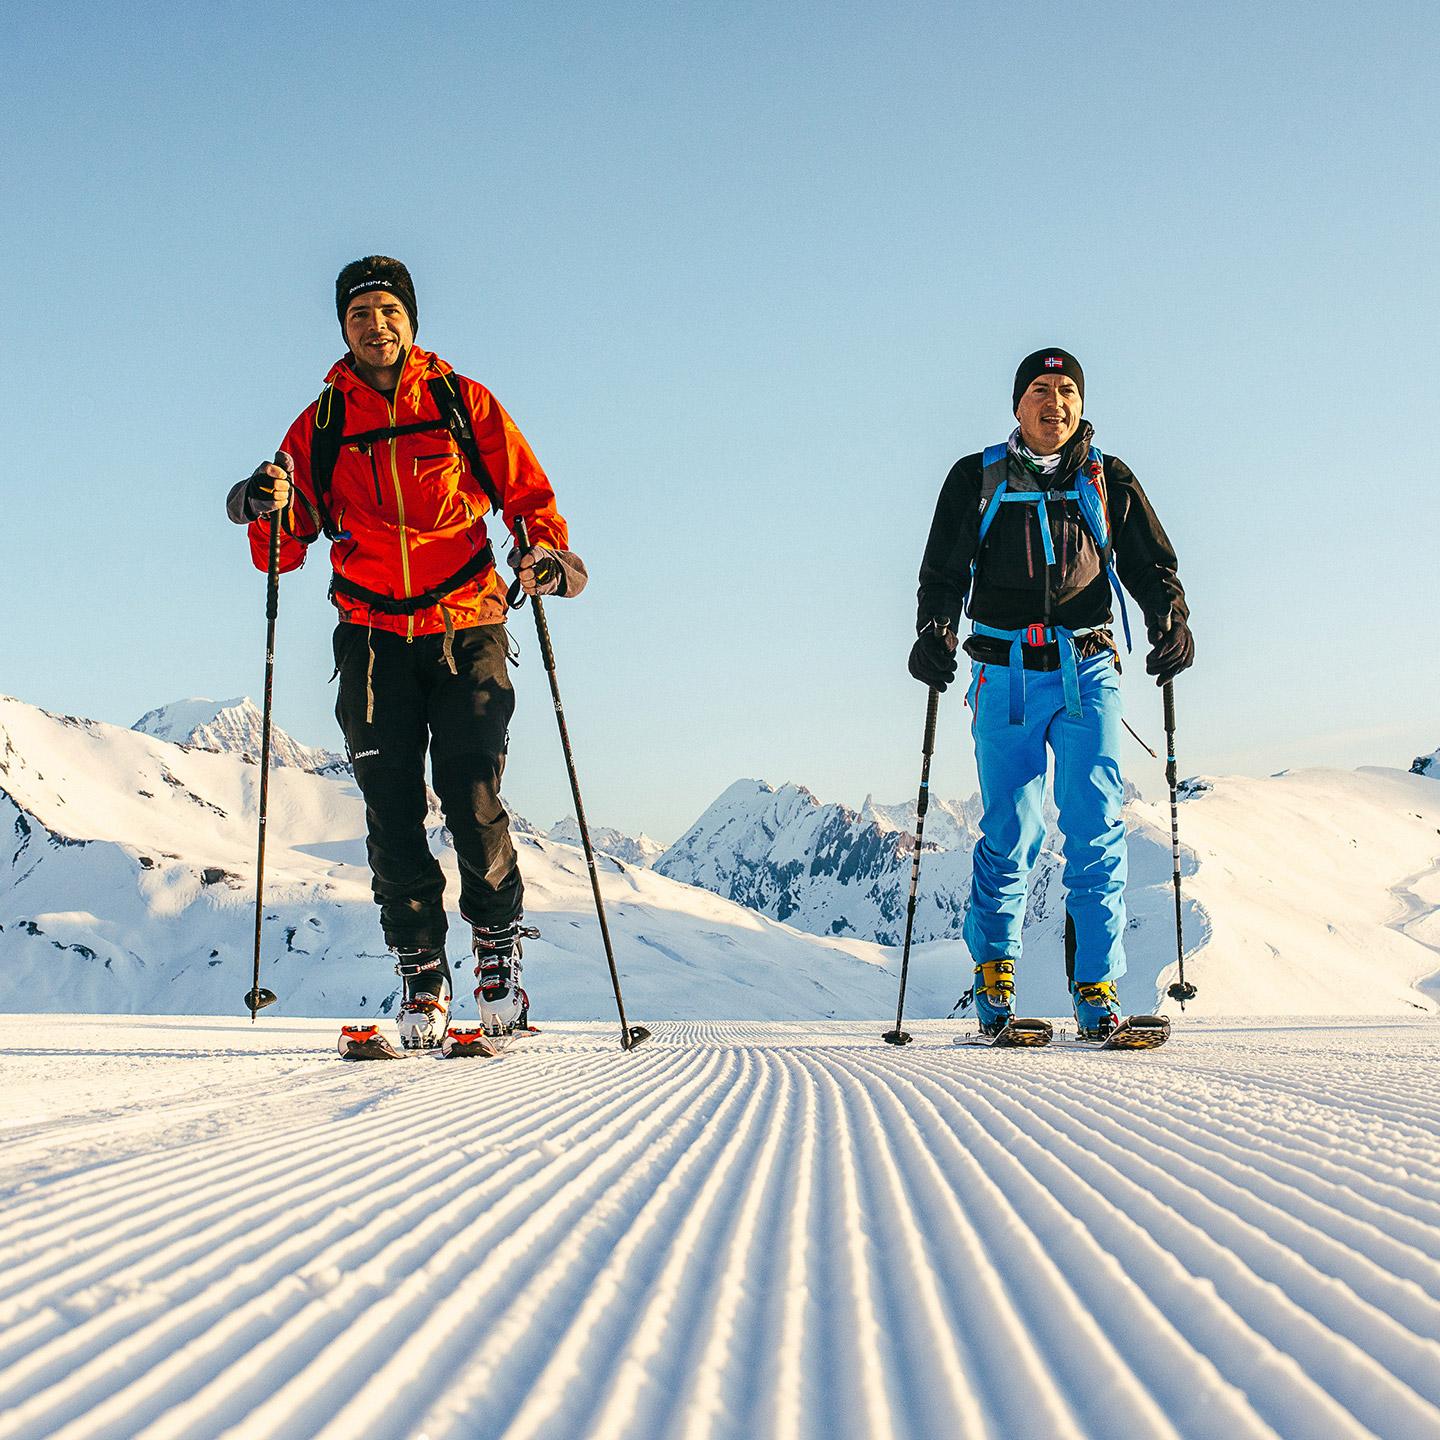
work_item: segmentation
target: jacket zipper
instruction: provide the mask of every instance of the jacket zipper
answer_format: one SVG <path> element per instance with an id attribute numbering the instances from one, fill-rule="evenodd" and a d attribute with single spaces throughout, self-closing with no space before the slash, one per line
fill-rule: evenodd
<path id="1" fill-rule="evenodd" d="M 369 457 L 372 473 L 372 477 L 375 493 L 377 509 L 384 508 L 377 462 L 374 454 L 373 445 L 365 444 L 360 448 Z"/>

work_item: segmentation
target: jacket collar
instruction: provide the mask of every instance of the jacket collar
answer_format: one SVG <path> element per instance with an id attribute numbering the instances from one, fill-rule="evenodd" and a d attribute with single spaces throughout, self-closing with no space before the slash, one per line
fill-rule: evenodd
<path id="1" fill-rule="evenodd" d="M 1069 478 L 1078 470 L 1088 455 L 1094 439 L 1094 428 L 1088 420 L 1082 419 L 1078 428 L 1062 452 L 1061 462 L 1053 484 L 1058 486 L 1058 482 Z"/>
<path id="2" fill-rule="evenodd" d="M 430 378 L 452 372 L 452 366 L 432 353 L 413 345 L 407 350 L 396 388 L 396 405 Z M 341 390 L 348 398 L 353 395 L 374 395 L 379 394 L 353 370 L 351 357 L 348 352 L 332 365 L 326 377 L 326 384 Z"/>

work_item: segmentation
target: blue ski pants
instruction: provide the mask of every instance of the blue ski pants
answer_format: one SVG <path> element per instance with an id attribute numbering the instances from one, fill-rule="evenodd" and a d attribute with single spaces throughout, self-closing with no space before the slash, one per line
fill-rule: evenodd
<path id="1" fill-rule="evenodd" d="M 1085 983 L 1118 979 L 1125 971 L 1124 943 L 1127 854 L 1121 811 L 1124 792 L 1119 757 L 1122 726 L 1118 676 L 1112 655 L 1105 653 L 1078 662 L 1081 715 L 1067 713 L 1061 672 L 1026 671 L 1023 722 L 1011 724 L 1007 668 L 1003 665 L 972 663 L 972 681 L 965 700 L 971 710 L 982 803 L 981 836 L 974 849 L 971 899 L 962 934 L 975 962 L 1020 958 L 1029 878 L 1045 837 L 1042 810 L 1048 749 L 1054 753 L 1054 791 L 1062 836 L 1067 907 L 1076 933 L 1074 980 Z"/>

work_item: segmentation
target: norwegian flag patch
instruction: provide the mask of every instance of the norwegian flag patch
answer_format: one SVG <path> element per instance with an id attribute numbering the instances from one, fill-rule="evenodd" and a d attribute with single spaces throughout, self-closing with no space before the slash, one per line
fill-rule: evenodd
<path id="1" fill-rule="evenodd" d="M 1050 356 L 1052 357 L 1046 357 L 1044 363 L 1047 369 L 1063 369 L 1064 363 L 1063 357 Z"/>

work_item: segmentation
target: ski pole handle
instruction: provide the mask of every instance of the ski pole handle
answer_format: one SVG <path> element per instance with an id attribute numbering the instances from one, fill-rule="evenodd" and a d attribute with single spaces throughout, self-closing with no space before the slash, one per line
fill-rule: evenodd
<path id="1" fill-rule="evenodd" d="M 924 772 L 917 805 L 917 819 L 924 816 L 928 808 L 929 791 L 928 778 L 929 762 L 934 753 L 940 695 L 940 691 L 932 686 L 929 693 L 922 751 L 924 762 L 922 767 Z"/>
<path id="2" fill-rule="evenodd" d="M 510 610 L 522 609 L 528 598 L 518 574 L 506 591 L 506 607 Z M 516 516 L 511 526 L 512 534 L 520 556 L 529 550 L 528 529 L 524 517 Z M 536 598 L 538 606 L 539 595 Z"/>
<path id="3" fill-rule="evenodd" d="M 272 512 L 270 519 L 270 530 L 267 571 L 267 591 L 266 614 L 267 621 L 273 623 L 278 617 L 278 599 L 279 559 L 282 512 Z M 267 661 L 273 660 L 273 636 L 267 646 Z"/>
<path id="4" fill-rule="evenodd" d="M 1173 680 L 1163 686 L 1164 725 L 1166 734 L 1167 762 L 1167 782 L 1173 794 L 1177 785 L 1177 778 L 1175 748 L 1175 734 L 1176 726 L 1174 700 Z"/>

